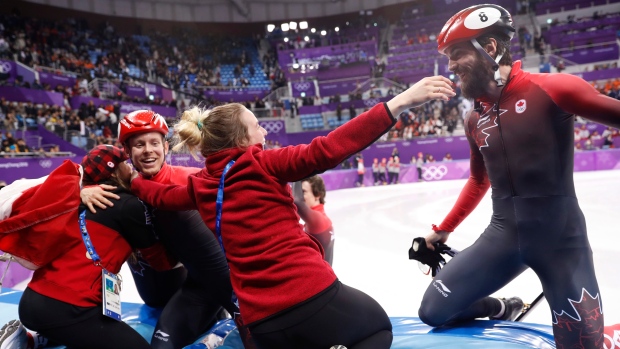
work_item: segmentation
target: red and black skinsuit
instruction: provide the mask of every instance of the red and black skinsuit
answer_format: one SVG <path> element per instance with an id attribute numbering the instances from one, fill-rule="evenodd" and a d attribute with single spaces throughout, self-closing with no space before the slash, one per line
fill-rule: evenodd
<path id="1" fill-rule="evenodd" d="M 620 127 L 620 101 L 602 95 L 581 78 L 566 74 L 532 74 L 522 71 L 520 62 L 516 62 L 498 101 L 477 100 L 478 107 L 469 116 L 465 125 L 471 151 L 471 174 L 454 207 L 437 230 L 452 232 L 478 204 L 488 189 L 492 186 L 493 214 L 490 224 L 473 245 L 463 251 L 442 269 L 425 293 L 419 312 L 421 320 L 435 326 L 477 318 L 484 297 L 497 291 L 528 268 L 532 268 L 538 275 L 551 308 L 554 334 L 558 348 L 602 348 L 604 326 L 599 290 L 594 270 L 592 253 L 587 236 L 585 220 L 576 198 L 573 178 L 574 116 L 578 115 L 614 127 Z"/>

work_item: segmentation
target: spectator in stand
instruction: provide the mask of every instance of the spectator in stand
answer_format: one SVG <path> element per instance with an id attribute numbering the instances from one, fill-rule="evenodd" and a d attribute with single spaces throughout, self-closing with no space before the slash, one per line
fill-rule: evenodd
<path id="1" fill-rule="evenodd" d="M 442 161 L 446 162 L 453 161 L 453 159 L 451 153 L 445 153 L 447 154 L 443 157 Z"/>
<path id="2" fill-rule="evenodd" d="M 350 119 L 352 119 L 356 117 L 356 110 L 353 103 L 351 103 L 349 107 L 349 113 Z"/>
<path id="3" fill-rule="evenodd" d="M 6 132 L 4 138 L 4 140 L 6 140 L 8 144 L 8 146 L 14 146 L 17 142 L 13 136 L 11 132 Z"/>
<path id="4" fill-rule="evenodd" d="M 585 123 L 581 125 L 579 131 L 579 135 L 580 139 L 588 139 L 590 136 L 590 132 L 587 128 L 587 124 Z"/>
<path id="5" fill-rule="evenodd" d="M 18 138 L 16 144 L 16 153 L 29 153 L 33 151 L 31 149 L 22 138 Z"/>

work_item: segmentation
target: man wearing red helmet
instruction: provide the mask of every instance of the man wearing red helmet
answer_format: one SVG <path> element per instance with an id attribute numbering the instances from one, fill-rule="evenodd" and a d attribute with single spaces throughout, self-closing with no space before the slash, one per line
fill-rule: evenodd
<path id="1" fill-rule="evenodd" d="M 154 216 L 154 226 L 158 237 L 164 245 L 183 265 L 171 271 L 159 272 L 152 269 L 145 261 L 139 260 L 130 265 L 137 289 L 146 304 L 153 306 L 165 306 L 154 332 L 151 343 L 153 347 L 158 349 L 179 348 L 190 344 L 206 331 L 215 323 L 217 312 L 223 307 L 230 313 L 238 312 L 238 307 L 231 301 L 232 291 L 227 263 L 213 234 L 206 226 L 196 211 L 171 212 L 156 210 Z M 199 168 L 168 165 L 165 160 L 169 145 L 166 139 L 169 129 L 163 117 L 155 112 L 147 110 L 138 110 L 126 115 L 119 123 L 119 142 L 122 143 L 134 166 L 143 177 L 159 183 L 185 185 L 189 175 L 198 172 Z M 99 196 L 88 195 L 91 203 L 104 208 L 107 200 L 103 199 L 102 192 L 98 192 Z"/>
<path id="2" fill-rule="evenodd" d="M 438 50 L 449 58 L 449 69 L 461 78 L 463 95 L 474 100 L 476 106 L 464 123 L 471 150 L 470 166 L 471 174 L 455 205 L 438 227 L 433 225 L 433 232 L 426 237 L 428 247 L 433 249 L 433 243 L 446 242 L 450 233 L 472 212 L 492 186 L 493 214 L 489 226 L 474 244 L 460 253 L 440 271 L 425 293 L 418 315 L 425 323 L 435 326 L 456 323 L 491 314 L 502 315 L 516 308 L 486 296 L 498 290 L 528 268 L 532 268 L 540 278 L 545 296 L 550 304 L 555 340 L 558 348 L 601 348 L 603 344 L 603 319 L 600 296 L 587 235 L 585 220 L 576 198 L 573 180 L 573 122 L 575 114 L 614 127 L 620 127 L 620 101 L 602 95 L 580 78 L 565 74 L 531 74 L 522 70 L 520 61 L 513 62 L 509 50 L 514 28 L 510 14 L 501 6 L 485 4 L 470 7 L 461 11 L 448 20 L 438 37 Z"/>

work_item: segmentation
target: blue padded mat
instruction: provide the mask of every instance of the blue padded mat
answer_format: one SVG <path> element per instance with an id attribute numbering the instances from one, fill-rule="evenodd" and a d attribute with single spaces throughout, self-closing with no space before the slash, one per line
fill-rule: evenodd
<path id="1" fill-rule="evenodd" d="M 410 317 L 396 317 L 391 319 L 393 326 L 394 339 L 391 349 L 443 349 L 447 348 L 480 349 L 514 349 L 535 348 L 548 349 L 555 348 L 551 326 L 517 322 L 480 320 L 469 322 L 458 327 L 442 328 L 433 328 L 422 323 L 418 318 Z M 135 329 L 149 341 L 161 311 L 142 304 L 130 303 L 123 303 L 123 320 Z M 10 320 L 18 318 L 18 305 L 22 292 L 4 288 L 0 294 L 0 326 Z M 239 342 L 237 333 L 232 333 L 226 340 L 224 349 L 243 349 Z M 191 349 L 203 347 L 200 345 L 193 345 Z M 223 320 L 223 322 L 232 322 L 232 320 Z M 55 347 L 61 349 L 65 347 Z"/>

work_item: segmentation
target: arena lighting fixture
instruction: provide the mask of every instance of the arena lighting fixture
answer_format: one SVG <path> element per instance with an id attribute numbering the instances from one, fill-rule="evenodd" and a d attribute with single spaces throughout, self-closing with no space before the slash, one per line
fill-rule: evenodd
<path id="1" fill-rule="evenodd" d="M 267 30 L 268 32 L 272 32 L 275 28 L 275 25 L 273 24 L 268 24 L 267 26 Z"/>
<path id="2" fill-rule="evenodd" d="M 282 40 L 285 42 L 288 42 L 289 41 L 288 37 L 286 37 Z"/>
<path id="3" fill-rule="evenodd" d="M 316 28 L 312 28 L 311 31 L 313 33 L 317 32 L 316 31 Z"/>
<path id="4" fill-rule="evenodd" d="M 299 23 L 299 29 L 307 29 L 308 27 L 308 22 L 306 21 L 302 21 L 300 22 Z"/>
<path id="5" fill-rule="evenodd" d="M 308 42 L 309 41 L 309 37 L 307 36 L 305 36 L 304 39 L 304 41 Z"/>
<path id="6" fill-rule="evenodd" d="M 546 24 L 550 24 L 554 21 L 552 20 L 554 19 L 548 18 L 546 22 L 548 23 Z"/>
<path id="7" fill-rule="evenodd" d="M 322 36 L 325 36 L 327 34 L 326 30 L 323 30 L 320 32 Z"/>
<path id="8" fill-rule="evenodd" d="M 297 63 L 293 63 L 292 67 L 294 68 L 292 69 L 298 69 L 299 68 L 299 64 Z"/>
<path id="9" fill-rule="evenodd" d="M 333 29 L 336 31 L 337 32 L 341 31 L 340 30 L 340 28 L 337 27 Z"/>
<path id="10" fill-rule="evenodd" d="M 301 92 L 301 94 L 300 94 L 302 98 L 305 98 L 306 97 L 306 93 L 305 92 Z"/>
<path id="11" fill-rule="evenodd" d="M 281 26 L 282 31 L 286 31 L 285 32 L 289 30 L 289 24 L 287 23 L 282 23 Z"/>
<path id="12" fill-rule="evenodd" d="M 289 28 L 292 30 L 296 30 L 297 28 L 297 22 L 291 21 L 289 24 Z"/>

